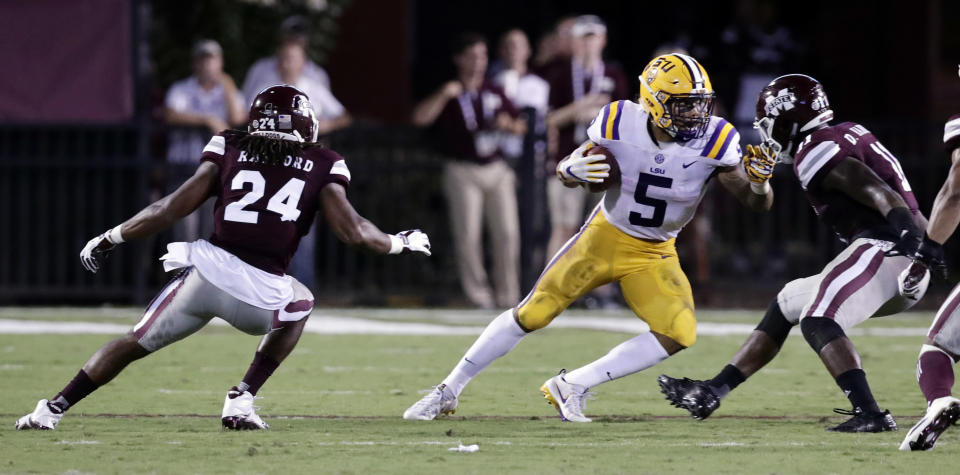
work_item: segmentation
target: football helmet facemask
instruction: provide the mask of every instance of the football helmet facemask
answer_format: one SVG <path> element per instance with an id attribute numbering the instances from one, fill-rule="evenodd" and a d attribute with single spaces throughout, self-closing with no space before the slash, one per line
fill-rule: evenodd
<path id="1" fill-rule="evenodd" d="M 754 128 L 758 130 L 763 145 L 770 149 L 774 159 L 779 163 L 792 163 L 794 154 L 802 136 L 818 128 L 832 120 L 834 115 L 822 85 L 814 78 L 800 74 L 789 74 L 777 78 L 762 89 L 757 102 Z"/>
<path id="2" fill-rule="evenodd" d="M 319 130 L 315 112 L 308 96 L 298 88 L 288 85 L 275 85 L 262 90 L 254 99 L 250 107 L 247 130 L 252 134 L 266 136 L 272 138 L 302 142 L 316 142 Z"/>
<path id="3" fill-rule="evenodd" d="M 639 77 L 640 83 L 640 104 L 652 118 L 654 124 L 679 141 L 683 142 L 699 138 L 705 134 L 713 111 L 715 95 L 707 72 L 693 57 L 679 53 L 671 53 L 656 57 L 648 64 Z"/>

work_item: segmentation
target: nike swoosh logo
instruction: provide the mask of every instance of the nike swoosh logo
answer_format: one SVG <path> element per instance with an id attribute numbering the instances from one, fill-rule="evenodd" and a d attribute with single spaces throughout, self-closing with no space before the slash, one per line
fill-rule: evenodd
<path id="1" fill-rule="evenodd" d="M 682 163 L 682 168 L 686 169 L 687 168 L 691 166 L 696 163 L 697 163 L 695 160 L 694 162 L 683 164 Z"/>
<path id="2" fill-rule="evenodd" d="M 562 403 L 564 403 L 566 402 L 566 398 L 565 398 L 560 390 L 559 385 L 555 385 L 557 391 L 557 395 L 559 396 Z"/>

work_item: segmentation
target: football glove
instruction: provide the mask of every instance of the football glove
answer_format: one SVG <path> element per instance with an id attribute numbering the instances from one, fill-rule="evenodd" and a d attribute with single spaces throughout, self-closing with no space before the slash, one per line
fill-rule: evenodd
<path id="1" fill-rule="evenodd" d="M 556 171 L 560 180 L 569 183 L 573 182 L 592 183 L 603 183 L 605 179 L 609 176 L 610 165 L 602 162 L 604 157 L 600 155 L 583 156 L 579 148 L 570 155 L 558 163 Z"/>
<path id="2" fill-rule="evenodd" d="M 773 173 L 776 162 L 772 157 L 769 149 L 759 145 L 746 145 L 746 152 L 742 159 L 742 164 L 749 179 L 753 184 L 762 185 L 770 179 Z"/>
<path id="3" fill-rule="evenodd" d="M 90 272 L 97 273 L 102 263 L 117 244 L 124 242 L 120 232 L 121 226 L 119 225 L 97 236 L 90 240 L 81 251 L 80 256 L 83 266 Z"/>
<path id="4" fill-rule="evenodd" d="M 948 276 L 948 270 L 942 245 L 931 239 L 926 234 L 922 242 L 916 252 L 912 257 L 914 261 L 920 263 L 927 269 L 929 269 L 932 275 L 941 279 L 946 280 Z"/>
<path id="5" fill-rule="evenodd" d="M 388 254 L 405 254 L 411 252 L 420 252 L 429 256 L 431 255 L 431 245 L 427 234 L 418 229 L 401 231 L 395 235 L 390 235 L 391 243 L 391 248 Z"/>

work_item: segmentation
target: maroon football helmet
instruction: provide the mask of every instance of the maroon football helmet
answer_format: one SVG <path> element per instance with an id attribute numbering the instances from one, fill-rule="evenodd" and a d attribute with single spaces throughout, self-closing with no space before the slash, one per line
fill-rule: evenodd
<path id="1" fill-rule="evenodd" d="M 833 112 L 830 108 L 829 102 L 821 84 L 810 76 L 799 74 L 790 74 L 776 78 L 762 89 L 757 102 L 755 127 L 759 132 L 763 145 L 769 148 L 778 162 L 790 163 L 800 139 L 808 133 L 819 128 L 833 119 Z"/>
<path id="2" fill-rule="evenodd" d="M 258 93 L 250 107 L 248 121 L 248 132 L 279 139 L 292 140 L 303 142 L 313 142 L 317 140 L 318 130 L 317 121 L 313 107 L 307 95 L 296 87 L 284 84 L 271 86 Z"/>

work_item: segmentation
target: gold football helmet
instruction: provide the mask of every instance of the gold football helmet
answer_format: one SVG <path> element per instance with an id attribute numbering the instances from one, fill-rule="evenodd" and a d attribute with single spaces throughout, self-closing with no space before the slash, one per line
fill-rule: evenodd
<path id="1" fill-rule="evenodd" d="M 656 57 L 648 64 L 639 77 L 640 83 L 640 104 L 651 116 L 654 124 L 678 140 L 686 141 L 702 137 L 706 131 L 713 109 L 715 95 L 707 72 L 695 59 L 685 54 L 671 53 Z"/>

